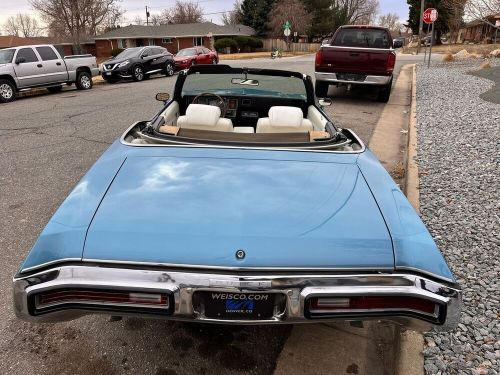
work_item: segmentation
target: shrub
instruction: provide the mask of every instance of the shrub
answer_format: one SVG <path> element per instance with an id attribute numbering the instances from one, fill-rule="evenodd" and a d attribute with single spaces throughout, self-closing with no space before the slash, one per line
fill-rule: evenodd
<path id="1" fill-rule="evenodd" d="M 111 54 L 111 56 L 115 57 L 116 56 L 124 50 L 125 49 L 118 48 L 114 48 L 116 49 L 112 49 Z"/>
<path id="2" fill-rule="evenodd" d="M 260 39 L 256 37 L 249 37 L 249 45 L 251 49 L 256 49 L 263 48 L 263 41 Z"/>
<path id="3" fill-rule="evenodd" d="M 442 61 L 445 62 L 450 62 L 454 61 L 454 56 L 450 53 L 445 53 L 447 54 L 443 55 Z"/>
<path id="4" fill-rule="evenodd" d="M 235 40 L 230 38 L 222 38 L 215 41 L 214 46 L 214 47 L 218 52 L 223 51 L 227 48 L 231 48 L 232 49 L 237 47 L 237 44 Z"/>
<path id="5" fill-rule="evenodd" d="M 246 36 L 236 36 L 234 39 L 239 49 L 242 50 L 246 47 L 249 46 L 250 48 L 250 38 Z"/>

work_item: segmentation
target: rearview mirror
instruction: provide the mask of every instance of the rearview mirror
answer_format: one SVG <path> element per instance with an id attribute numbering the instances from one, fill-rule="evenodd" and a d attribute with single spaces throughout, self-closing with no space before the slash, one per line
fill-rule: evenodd
<path id="1" fill-rule="evenodd" d="M 231 81 L 232 84 L 246 85 L 253 86 L 258 86 L 260 81 L 252 79 L 237 78 L 233 78 Z"/>
<path id="2" fill-rule="evenodd" d="M 19 57 L 15 59 L 17 60 L 14 62 L 18 65 L 22 63 L 25 63 L 26 61 L 27 60 L 23 57 Z"/>
<path id="3" fill-rule="evenodd" d="M 157 93 L 156 96 L 156 100 L 159 101 L 166 103 L 170 98 L 170 94 L 168 93 Z"/>
<path id="4" fill-rule="evenodd" d="M 320 106 L 323 107 L 331 106 L 333 103 L 333 101 L 329 98 L 323 98 L 318 100 Z"/>

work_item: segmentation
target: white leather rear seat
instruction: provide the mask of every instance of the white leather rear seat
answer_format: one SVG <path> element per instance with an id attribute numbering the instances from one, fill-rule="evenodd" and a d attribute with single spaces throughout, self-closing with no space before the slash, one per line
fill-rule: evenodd
<path id="1" fill-rule="evenodd" d="M 288 106 L 275 106 L 270 108 L 268 115 L 268 118 L 260 118 L 257 123 L 256 133 L 275 133 L 308 132 L 313 130 L 313 126 L 310 120 L 304 118 L 302 110 L 300 108 Z"/>
<path id="2" fill-rule="evenodd" d="M 219 107 L 201 104 L 190 104 L 188 107 L 184 116 L 180 116 L 177 120 L 177 126 L 181 128 L 190 129 L 205 130 L 227 132 L 233 132 L 233 125 L 231 119 L 221 118 L 221 111 Z"/>

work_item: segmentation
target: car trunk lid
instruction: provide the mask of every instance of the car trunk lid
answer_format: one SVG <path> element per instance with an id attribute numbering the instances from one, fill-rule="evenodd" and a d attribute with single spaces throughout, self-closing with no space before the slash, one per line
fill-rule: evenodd
<path id="1" fill-rule="evenodd" d="M 391 239 L 379 209 L 356 164 L 284 160 L 222 159 L 216 158 L 131 157 L 125 162 L 104 197 L 89 228 L 83 254 L 84 260 L 112 261 L 137 263 L 170 264 L 185 266 L 243 268 L 278 268 L 391 269 L 394 265 Z M 241 248 L 246 255 L 239 260 L 235 253 Z"/>

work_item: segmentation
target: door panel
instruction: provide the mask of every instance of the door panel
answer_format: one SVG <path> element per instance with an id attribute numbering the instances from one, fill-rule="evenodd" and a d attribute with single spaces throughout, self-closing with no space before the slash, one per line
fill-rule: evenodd
<path id="1" fill-rule="evenodd" d="M 44 74 L 43 65 L 31 47 L 26 47 L 18 50 L 15 57 L 14 61 L 16 62 L 19 58 L 23 58 L 26 60 L 24 62 L 14 63 L 14 70 L 19 81 L 19 88 L 40 85 L 44 84 L 46 78 Z"/>
<path id="2" fill-rule="evenodd" d="M 64 82 L 68 80 L 68 76 L 64 60 L 59 57 L 50 46 L 44 46 L 42 47 L 36 47 L 36 51 L 37 51 L 42 60 L 44 74 L 46 75 L 45 83 Z"/>

